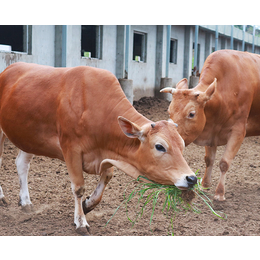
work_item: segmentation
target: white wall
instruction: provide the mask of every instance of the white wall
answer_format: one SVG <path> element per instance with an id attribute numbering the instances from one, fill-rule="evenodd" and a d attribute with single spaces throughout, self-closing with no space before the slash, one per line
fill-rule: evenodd
<path id="1" fill-rule="evenodd" d="M 130 31 L 130 43 L 129 64 L 129 73 L 128 78 L 133 80 L 133 86 L 134 100 L 138 100 L 141 96 L 154 96 L 155 76 L 156 52 L 156 26 L 151 25 L 149 26 L 142 26 L 132 25 Z M 133 34 L 135 30 L 140 32 L 147 33 L 147 47 L 146 62 L 138 62 L 133 60 Z"/>
<path id="2" fill-rule="evenodd" d="M 40 64 L 54 66 L 54 61 L 55 57 L 54 53 L 55 51 L 54 47 L 55 35 L 55 26 L 47 25 L 48 26 L 42 25 L 32 25 L 32 54 L 28 55 L 27 53 L 17 52 L 13 52 L 9 53 L 5 52 L 0 52 L 0 72 L 4 70 L 5 68 L 13 63 L 20 61 Z"/>
<path id="3" fill-rule="evenodd" d="M 67 27 L 67 67 L 72 67 L 82 65 L 96 67 L 109 70 L 114 74 L 116 74 L 116 46 L 117 26 L 103 26 L 103 36 L 102 55 L 102 59 L 90 58 L 81 57 L 81 41 L 78 39 L 81 39 L 81 25 L 71 25 Z"/>
<path id="4" fill-rule="evenodd" d="M 172 78 L 172 82 L 174 87 L 183 77 L 184 57 L 184 26 L 171 26 L 171 38 L 177 39 L 178 40 L 177 53 L 177 64 L 171 63 L 169 65 L 169 77 Z M 165 64 L 164 68 L 166 66 Z"/>

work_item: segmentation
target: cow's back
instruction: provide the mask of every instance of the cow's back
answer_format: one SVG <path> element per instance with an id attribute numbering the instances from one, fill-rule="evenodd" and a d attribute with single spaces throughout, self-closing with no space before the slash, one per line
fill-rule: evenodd
<path id="1" fill-rule="evenodd" d="M 208 117 L 214 117 L 215 124 L 225 122 L 227 128 L 231 127 L 238 120 L 242 118 L 247 119 L 248 117 L 247 128 L 247 136 L 256 135 L 260 135 L 260 122 L 259 118 L 260 104 L 260 56 L 255 54 L 228 50 L 222 50 L 210 55 L 206 61 L 202 70 L 199 83 L 197 87 L 198 90 L 204 90 L 217 77 L 217 82 L 216 95 L 207 104 L 205 108 L 205 112 Z M 225 125 L 222 125 L 222 128 L 225 132 Z"/>
<path id="2" fill-rule="evenodd" d="M 125 97 L 115 76 L 108 71 L 85 66 L 70 68 L 56 68 L 34 64 L 20 63 L 15 63 L 7 68 L 0 76 L 0 123 L 1 127 L 10 140 L 19 148 L 30 153 L 63 159 L 60 140 L 65 139 L 69 136 L 71 138 L 80 138 L 83 134 L 87 138 L 94 134 L 97 129 L 101 127 L 100 122 L 106 123 L 111 118 L 110 111 L 120 103 L 123 99 L 131 111 L 131 104 L 125 101 Z M 113 121 L 106 125 L 110 128 L 110 124 L 117 123 L 117 117 L 113 117 Z"/>

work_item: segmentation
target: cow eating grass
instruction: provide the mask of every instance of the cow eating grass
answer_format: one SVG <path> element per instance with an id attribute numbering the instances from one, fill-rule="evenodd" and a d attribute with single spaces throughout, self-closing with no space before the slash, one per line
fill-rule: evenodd
<path id="1" fill-rule="evenodd" d="M 172 100 L 168 110 L 171 119 L 178 124 L 178 131 L 184 140 L 186 146 L 193 142 L 198 145 L 205 146 L 206 156 L 205 154 L 206 170 L 202 182 L 202 186 L 206 188 L 211 187 L 211 177 L 217 146 L 226 145 L 225 151 L 219 163 L 220 173 L 220 179 L 215 192 L 215 199 L 221 201 L 225 200 L 225 177 L 231 163 L 239 149 L 243 141 L 244 137 L 260 135 L 260 55 L 230 50 L 221 50 L 213 53 L 207 58 L 202 69 L 198 85 L 192 89 L 188 89 L 187 79 L 183 79 L 176 85 L 176 89 L 171 87 L 162 89 L 161 92 L 172 93 Z"/>
<path id="2" fill-rule="evenodd" d="M 127 99 L 123 92 L 117 79 L 113 74 L 105 70 L 84 66 L 72 68 L 55 68 L 47 66 L 19 62 L 8 66 L 0 75 L 0 124 L 1 128 L 0 141 L 0 157 L 2 158 L 4 138 L 8 137 L 10 141 L 20 149 L 16 162 L 20 185 L 20 206 L 30 212 L 32 204 L 29 195 L 27 179 L 30 163 L 33 155 L 47 156 L 65 161 L 71 182 L 72 191 L 75 199 L 75 205 L 74 222 L 79 233 L 87 233 L 88 224 L 84 215 L 95 207 L 101 200 L 105 188 L 113 175 L 113 165 L 136 179 L 140 175 L 160 184 L 175 185 L 180 189 L 187 189 L 194 186 L 197 182 L 196 176 L 188 166 L 182 155 L 184 144 L 183 140 L 176 130 L 175 124 L 171 121 L 164 121 L 152 122 L 137 112 Z M 93 193 L 83 201 L 83 196 L 85 192 L 84 184 L 83 171 L 90 174 L 96 174 L 101 176 L 99 183 Z M 4 203 L 5 197 L 0 186 L 0 198 Z"/>

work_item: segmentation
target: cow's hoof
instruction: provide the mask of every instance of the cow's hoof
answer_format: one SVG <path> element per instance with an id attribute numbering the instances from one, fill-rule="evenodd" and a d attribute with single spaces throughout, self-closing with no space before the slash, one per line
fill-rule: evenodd
<path id="1" fill-rule="evenodd" d="M 4 197 L 0 199 L 0 206 L 7 206 L 9 203 L 5 197 Z"/>
<path id="2" fill-rule="evenodd" d="M 76 228 L 76 232 L 81 235 L 84 236 L 89 236 L 90 234 L 90 228 L 88 227 L 78 227 L 80 228 Z"/>
<path id="3" fill-rule="evenodd" d="M 226 199 L 224 195 L 220 195 L 216 194 L 214 197 L 214 200 L 221 201 L 225 201 Z"/>
<path id="4" fill-rule="evenodd" d="M 28 205 L 21 206 L 22 211 L 26 213 L 30 213 L 34 212 L 34 209 L 32 204 L 26 204 Z"/>

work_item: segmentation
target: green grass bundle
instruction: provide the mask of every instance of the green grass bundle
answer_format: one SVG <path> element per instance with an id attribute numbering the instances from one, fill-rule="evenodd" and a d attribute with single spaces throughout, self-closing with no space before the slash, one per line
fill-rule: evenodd
<path id="1" fill-rule="evenodd" d="M 162 208 L 162 212 L 166 212 L 168 217 L 170 214 L 171 220 L 171 225 L 173 222 L 173 217 L 175 217 L 178 212 L 191 210 L 197 213 L 202 213 L 197 206 L 193 201 L 196 196 L 200 199 L 205 203 L 212 213 L 218 217 L 222 219 L 226 218 L 225 214 L 221 212 L 224 216 L 223 217 L 213 209 L 213 206 L 211 201 L 208 197 L 203 191 L 203 189 L 199 181 L 192 189 L 186 190 L 179 190 L 176 186 L 172 185 L 164 185 L 153 182 L 145 177 L 140 175 L 137 179 L 137 184 L 133 190 L 131 191 L 129 195 L 126 195 L 129 184 L 133 182 L 133 181 L 128 184 L 124 192 L 124 198 L 123 202 L 119 205 L 112 217 L 108 220 L 107 225 L 116 213 L 119 208 L 124 204 L 126 209 L 128 219 L 133 225 L 142 217 L 147 206 L 150 205 L 152 206 L 152 211 L 150 219 L 150 225 L 151 225 L 154 214 L 158 200 L 160 195 L 164 201 Z M 138 198 L 134 220 L 130 218 L 128 212 L 128 203 L 134 199 L 132 198 Z M 149 182 L 143 182 L 142 178 L 143 179 Z M 198 172 L 197 170 L 196 176 Z M 198 176 L 198 180 L 200 179 Z"/>

